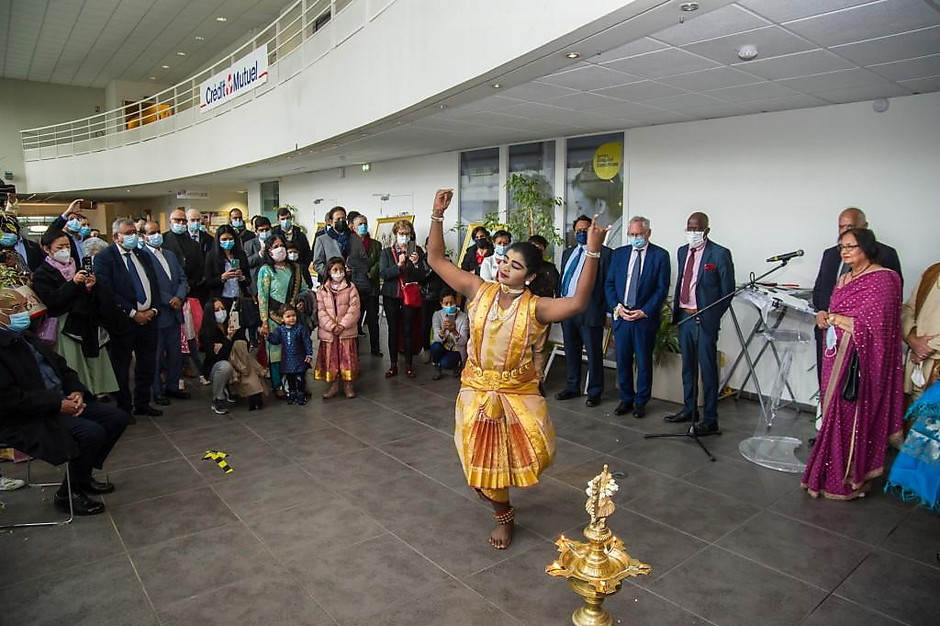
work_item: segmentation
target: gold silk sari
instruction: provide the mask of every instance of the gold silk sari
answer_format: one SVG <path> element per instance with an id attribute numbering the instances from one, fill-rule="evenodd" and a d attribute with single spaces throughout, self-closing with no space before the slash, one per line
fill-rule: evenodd
<path id="1" fill-rule="evenodd" d="M 517 298 L 509 309 L 503 310 L 498 305 L 499 283 L 487 283 L 482 286 L 468 306 L 470 336 L 467 348 L 468 359 L 462 375 L 462 386 L 457 398 L 455 442 L 469 486 L 480 491 L 491 500 L 503 503 L 509 501 L 509 487 L 525 487 L 537 484 L 541 473 L 552 463 L 555 452 L 554 432 L 545 400 L 539 393 L 539 373 L 533 362 L 533 347 L 547 327 L 537 321 L 535 313 L 538 298 L 527 291 Z"/>

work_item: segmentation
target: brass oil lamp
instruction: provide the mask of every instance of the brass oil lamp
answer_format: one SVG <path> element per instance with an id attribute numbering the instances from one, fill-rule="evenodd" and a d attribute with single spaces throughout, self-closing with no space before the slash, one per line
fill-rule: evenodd
<path id="1" fill-rule="evenodd" d="M 571 589 L 583 598 L 584 604 L 573 613 L 572 622 L 577 626 L 612 626 L 613 618 L 601 606 L 604 600 L 621 589 L 623 579 L 651 573 L 650 566 L 631 557 L 624 549 L 622 541 L 616 537 L 607 526 L 606 519 L 616 510 L 612 498 L 619 488 L 605 464 L 603 471 L 589 482 L 586 491 L 588 498 L 585 508 L 592 519 L 583 532 L 588 542 L 580 542 L 569 539 L 562 535 L 556 542 L 560 556 L 546 568 L 547 575 L 566 578 Z"/>

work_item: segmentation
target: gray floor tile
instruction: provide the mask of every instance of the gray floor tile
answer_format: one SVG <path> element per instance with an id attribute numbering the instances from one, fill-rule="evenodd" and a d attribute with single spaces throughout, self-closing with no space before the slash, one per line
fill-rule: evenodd
<path id="1" fill-rule="evenodd" d="M 903 555 L 935 567 L 940 567 L 940 561 L 936 556 L 940 549 L 940 542 L 937 537 L 940 532 L 940 515 L 918 507 L 882 542 L 881 547 L 892 552 Z"/>
<path id="2" fill-rule="evenodd" d="M 347 421 L 337 425 L 340 429 L 366 443 L 375 446 L 422 434 L 428 431 L 428 427 L 415 420 L 398 414 L 385 412 L 376 412 L 371 415 L 361 419 Z"/>
<path id="3" fill-rule="evenodd" d="M 368 447 L 363 442 L 331 426 L 329 429 L 300 433 L 287 437 L 275 439 L 270 442 L 283 454 L 294 461 L 302 463 L 315 458 L 332 456 L 346 453 Z"/>
<path id="4" fill-rule="evenodd" d="M 449 581 L 430 588 L 422 597 L 402 603 L 395 603 L 363 621 L 371 626 L 400 626 L 408 624 L 420 625 L 473 626 L 521 626 L 519 622 L 498 609 L 479 595 L 457 581 Z"/>
<path id="5" fill-rule="evenodd" d="M 366 616 L 373 615 L 396 603 L 406 603 L 412 600 L 425 597 L 428 588 L 449 579 L 446 573 L 436 567 L 400 540 L 388 534 L 347 548 L 323 555 L 320 559 L 294 563 L 290 568 L 319 605 L 341 624 L 363 624 Z"/>
<path id="6" fill-rule="evenodd" d="M 637 586 L 645 577 L 637 577 L 624 584 L 620 592 L 604 601 L 604 606 L 614 619 L 616 624 L 635 625 L 676 626 L 705 626 L 708 622 L 675 604 L 647 590 Z"/>
<path id="7" fill-rule="evenodd" d="M 913 626 L 926 626 L 937 624 L 936 599 L 940 584 L 940 570 L 888 553 L 877 551 L 870 554 L 836 591 L 837 595 L 881 613 L 887 614 Z"/>
<path id="8" fill-rule="evenodd" d="M 109 472 L 140 466 L 162 461 L 179 458 L 181 454 L 168 439 L 162 433 L 154 436 L 126 441 L 119 440 L 106 460 L 104 469 Z"/>
<path id="9" fill-rule="evenodd" d="M 109 476 L 117 488 L 113 493 L 105 495 L 103 499 L 108 506 L 115 506 L 162 496 L 205 485 L 206 481 L 197 473 L 186 459 L 179 457 L 178 458 L 149 465 L 111 472 Z"/>
<path id="10" fill-rule="evenodd" d="M 121 437 L 121 441 L 129 441 L 137 439 L 149 437 L 161 434 L 161 430 L 151 418 L 143 416 L 136 416 L 137 423 L 127 427 Z"/>
<path id="11" fill-rule="evenodd" d="M 217 588 L 222 585 L 233 583 L 252 577 L 276 577 L 282 568 L 245 527 L 236 523 L 150 546 L 131 552 L 131 556 L 146 590 L 158 611 L 168 604 Z"/>
<path id="12" fill-rule="evenodd" d="M 60 626 L 66 624 L 73 626 L 98 626 L 104 624 L 116 626 L 132 626 L 155 625 L 159 623 L 146 599 L 129 561 L 124 554 L 93 562 L 79 570 L 61 570 L 43 578 L 0 589 L 0 606 L 4 607 L 4 618 L 11 618 L 11 623 L 26 624 L 33 626 Z"/>
<path id="13" fill-rule="evenodd" d="M 208 486 L 176 493 L 158 498 L 111 508 L 111 514 L 122 538 L 130 550 L 142 547 L 233 522 L 237 519 L 228 508 L 212 491 Z"/>
<path id="14" fill-rule="evenodd" d="M 779 472 L 758 466 L 750 462 L 721 459 L 685 476 L 684 480 L 719 493 L 759 506 L 767 506 L 787 493 L 799 489 L 800 475 Z"/>
<path id="15" fill-rule="evenodd" d="M 584 510 L 586 497 L 583 489 L 576 488 L 549 477 L 543 477 L 538 484 L 528 488 L 511 490 L 510 497 L 516 512 L 516 523 L 550 540 L 556 539 L 561 533 L 584 526 L 589 520 Z"/>
<path id="16" fill-rule="evenodd" d="M 603 453 L 609 453 L 613 450 L 642 440 L 642 434 L 635 430 L 612 424 L 599 419 L 565 411 L 556 411 L 551 413 L 553 425 L 557 436 L 572 442 Z"/>
<path id="17" fill-rule="evenodd" d="M 872 545 L 878 545 L 909 515 L 910 511 L 894 506 L 883 499 L 867 498 L 850 501 L 827 500 L 823 498 L 813 499 L 802 490 L 787 493 L 770 508 L 774 511 Z"/>
<path id="18" fill-rule="evenodd" d="M 414 473 L 413 469 L 393 458 L 373 448 L 364 449 L 326 458 L 317 458 L 302 464 L 303 468 L 322 484 L 329 485 L 341 485 L 345 489 L 354 489 L 392 480 Z"/>
<path id="19" fill-rule="evenodd" d="M 803 621 L 799 626 L 833 626 L 837 625 L 880 626 L 897 626 L 902 623 L 871 611 L 859 605 L 835 596 L 830 596 Z"/>
<path id="20" fill-rule="evenodd" d="M 386 453 L 453 490 L 463 497 L 475 499 L 474 494 L 467 485 L 465 477 L 454 442 L 453 436 L 430 430 L 428 433 L 383 445 L 381 449 Z"/>
<path id="21" fill-rule="evenodd" d="M 401 527 L 407 525 L 422 526 L 424 518 L 437 512 L 454 507 L 462 507 L 469 500 L 430 479 L 416 473 L 391 481 L 370 485 L 357 489 L 339 491 L 339 495 L 363 510 L 371 517 L 387 527 Z M 477 505 L 484 512 L 485 506 L 481 503 Z"/>
<path id="22" fill-rule="evenodd" d="M 182 402 L 169 408 L 161 417 L 153 418 L 154 422 L 162 432 L 167 433 L 215 425 L 220 425 L 234 422 L 232 414 L 220 416 L 211 411 L 211 397 L 205 389 L 199 389 L 197 397 L 192 400 Z"/>
<path id="23" fill-rule="evenodd" d="M 272 577 L 253 577 L 164 606 L 159 611 L 163 626 L 190 626 L 196 624 L 282 625 L 301 626 L 334 626 L 335 622 L 289 577 L 283 574 Z"/>
<path id="24" fill-rule="evenodd" d="M 651 573 L 634 579 L 635 583 L 645 587 L 669 571 L 705 548 L 708 544 L 695 538 L 630 511 L 620 508 L 608 521 L 609 526 L 622 541 L 627 552 L 633 557 L 651 566 Z M 573 537 L 583 541 L 580 534 Z"/>
<path id="25" fill-rule="evenodd" d="M 713 546 L 708 548 L 650 585 L 651 590 L 716 624 L 753 626 L 757 615 L 762 626 L 787 625 L 796 624 L 823 600 L 826 592 Z"/>
<path id="26" fill-rule="evenodd" d="M 812 526 L 764 510 L 757 516 L 721 539 L 717 544 L 724 548 L 827 590 L 832 590 L 842 582 L 869 553 L 869 546 Z"/>
<path id="27" fill-rule="evenodd" d="M 295 465 L 292 461 L 278 451 L 273 445 L 255 437 L 233 448 L 219 448 L 228 455 L 225 459 L 228 466 L 233 471 L 226 473 L 214 460 L 205 458 L 205 453 L 201 452 L 187 457 L 199 474 L 208 482 L 212 484 L 220 483 L 247 476 L 252 476 L 277 470 L 284 470 Z"/>
<path id="28" fill-rule="evenodd" d="M 194 455 L 198 453 L 203 454 L 209 449 L 222 450 L 229 452 L 237 450 L 239 446 L 257 442 L 260 438 L 245 426 L 237 421 L 230 421 L 224 424 L 218 424 L 169 433 L 165 436 L 187 456 Z"/>
<path id="29" fill-rule="evenodd" d="M 597 451 L 556 436 L 556 453 L 553 464 L 543 472 L 547 475 L 553 476 L 588 462 L 602 457 Z"/>
<path id="30" fill-rule="evenodd" d="M 259 437 L 266 440 L 271 440 L 300 433 L 324 429 L 329 427 L 329 423 L 322 417 L 317 416 L 311 411 L 304 411 L 286 415 L 268 413 L 264 411 L 250 412 L 247 417 L 238 419 L 241 423 Z"/>
<path id="31" fill-rule="evenodd" d="M 673 477 L 680 477 L 694 472 L 711 464 L 708 458 L 691 439 L 648 439 L 643 439 L 632 445 L 612 450 L 610 455 Z M 682 431 L 681 425 L 667 425 L 659 432 L 678 432 Z M 716 437 L 705 437 L 706 443 Z M 722 463 L 721 458 L 714 463 Z"/>
<path id="32" fill-rule="evenodd" d="M 554 479 L 564 482 L 578 489 L 585 489 L 589 481 L 602 471 L 604 464 L 608 465 L 611 472 L 615 474 L 619 472 L 625 476 L 615 478 L 619 488 L 613 500 L 619 505 L 626 504 L 632 500 L 644 495 L 664 492 L 668 492 L 678 481 L 665 475 L 642 467 L 611 456 L 601 455 L 590 461 L 581 464 L 565 471 L 550 475 Z"/>
<path id="33" fill-rule="evenodd" d="M 760 509 L 740 501 L 692 486 L 681 483 L 676 485 L 669 491 L 651 492 L 629 502 L 628 508 L 649 517 L 708 542 L 714 541 L 731 530 L 739 526 L 757 513 Z"/>
<path id="34" fill-rule="evenodd" d="M 236 478 L 234 472 L 228 475 L 230 479 L 214 484 L 213 488 L 221 498 L 239 517 L 248 518 L 292 507 L 304 503 L 316 503 L 326 505 L 337 497 L 299 467 L 294 466 L 279 470 L 275 470 L 260 474 L 251 474 Z"/>

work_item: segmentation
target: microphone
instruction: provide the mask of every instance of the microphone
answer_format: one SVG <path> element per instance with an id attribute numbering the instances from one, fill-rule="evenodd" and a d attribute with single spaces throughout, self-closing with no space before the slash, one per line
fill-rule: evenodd
<path id="1" fill-rule="evenodd" d="M 770 257 L 771 258 L 766 259 L 766 262 L 773 262 L 788 261 L 796 257 L 800 257 L 804 255 L 804 250 L 798 250 L 796 251 L 782 254 Z"/>

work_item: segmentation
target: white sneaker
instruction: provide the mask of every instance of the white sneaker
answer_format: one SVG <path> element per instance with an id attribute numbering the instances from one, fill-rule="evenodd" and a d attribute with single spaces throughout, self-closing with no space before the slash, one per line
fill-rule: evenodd
<path id="1" fill-rule="evenodd" d="M 26 485 L 25 481 L 20 479 L 16 479 L 0 476 L 0 491 L 13 491 L 22 488 Z"/>
<path id="2" fill-rule="evenodd" d="M 212 383 L 205 377 L 200 375 L 199 380 L 199 381 L 201 385 L 206 386 L 210 385 Z"/>
<path id="3" fill-rule="evenodd" d="M 186 384 L 184 380 L 180 378 L 178 385 L 178 390 L 181 391 L 185 391 L 186 389 Z"/>

